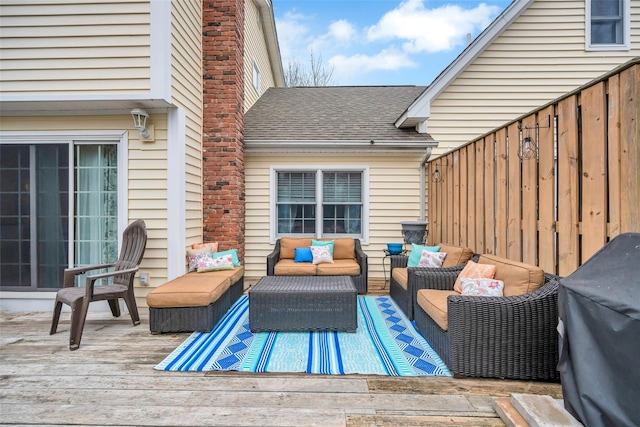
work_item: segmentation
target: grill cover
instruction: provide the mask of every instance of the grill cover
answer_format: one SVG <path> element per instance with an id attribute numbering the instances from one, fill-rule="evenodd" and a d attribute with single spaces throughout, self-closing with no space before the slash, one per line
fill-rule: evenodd
<path id="1" fill-rule="evenodd" d="M 565 409 L 586 426 L 640 426 L 640 233 L 626 233 L 616 237 L 595 254 L 572 274 L 560 280 L 558 299 L 560 344 L 560 356 L 558 368 L 560 372 Z"/>

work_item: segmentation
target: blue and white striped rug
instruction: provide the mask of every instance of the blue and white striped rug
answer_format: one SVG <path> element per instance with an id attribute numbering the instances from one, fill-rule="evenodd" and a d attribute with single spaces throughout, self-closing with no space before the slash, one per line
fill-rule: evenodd
<path id="1" fill-rule="evenodd" d="M 318 374 L 371 374 L 395 376 L 451 376 L 450 372 L 436 353 L 396 305 L 390 297 L 358 296 L 358 327 L 356 333 L 338 332 L 268 332 L 252 333 L 249 329 L 249 300 L 247 296 L 242 296 L 210 333 L 195 332 L 154 369 L 176 371 L 201 371 L 286 372 L 302 372 Z"/>

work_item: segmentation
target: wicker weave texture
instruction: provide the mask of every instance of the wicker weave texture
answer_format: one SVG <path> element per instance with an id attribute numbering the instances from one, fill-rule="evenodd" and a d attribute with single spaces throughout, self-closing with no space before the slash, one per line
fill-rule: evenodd
<path id="1" fill-rule="evenodd" d="M 265 276 L 249 292 L 249 319 L 250 329 L 255 332 L 264 331 L 341 331 L 354 332 L 357 328 L 357 291 L 349 276 Z"/>
<path id="2" fill-rule="evenodd" d="M 150 331 L 155 334 L 161 333 L 178 332 L 210 332 L 233 304 L 243 294 L 244 282 L 243 277 L 222 294 L 218 300 L 206 306 L 194 307 L 150 308 Z"/>
<path id="3" fill-rule="evenodd" d="M 504 378 L 528 380 L 559 380 L 559 374 L 556 368 L 558 361 L 558 336 L 556 328 L 558 321 L 557 295 L 558 277 L 545 273 L 545 283 L 539 290 L 528 294 L 509 297 L 484 297 L 453 295 L 448 297 L 448 331 L 443 331 L 414 301 L 415 322 L 417 328 L 431 344 L 453 373 L 462 376 Z"/>

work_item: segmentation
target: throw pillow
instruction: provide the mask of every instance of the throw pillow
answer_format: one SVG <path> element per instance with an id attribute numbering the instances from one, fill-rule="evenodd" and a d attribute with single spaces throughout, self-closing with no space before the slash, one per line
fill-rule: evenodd
<path id="1" fill-rule="evenodd" d="M 477 279 L 465 278 L 461 280 L 462 284 L 462 295 L 479 296 L 495 296 L 499 297 L 503 296 L 504 282 L 496 279 Z"/>
<path id="2" fill-rule="evenodd" d="M 230 249 L 225 251 L 215 252 L 212 256 L 216 257 L 226 255 L 231 255 L 233 260 L 233 266 L 237 267 L 241 266 L 237 253 L 237 249 Z"/>
<path id="3" fill-rule="evenodd" d="M 444 260 L 447 254 L 443 252 L 434 252 L 423 250 L 421 256 L 420 260 L 417 267 L 422 267 L 437 268 L 441 267 Z"/>
<path id="4" fill-rule="evenodd" d="M 205 243 L 202 243 L 192 244 L 192 249 L 196 249 L 211 248 L 211 252 L 217 252 L 218 248 L 218 242 L 209 242 Z"/>
<path id="5" fill-rule="evenodd" d="M 432 252 L 438 252 L 441 248 L 438 246 L 425 246 L 414 244 L 412 242 L 412 247 L 410 255 L 407 262 L 407 267 L 417 267 L 422 255 L 422 251 L 425 250 Z"/>
<path id="6" fill-rule="evenodd" d="M 330 251 L 331 257 L 333 257 L 334 247 L 335 242 L 334 240 L 328 241 L 324 241 L 312 240 L 312 246 L 326 246 L 328 247 Z"/>
<path id="7" fill-rule="evenodd" d="M 496 268 L 495 265 L 485 264 L 479 264 L 471 260 L 467 262 L 467 263 L 456 279 L 454 286 L 454 291 L 462 294 L 462 279 L 467 278 L 487 278 L 491 279 L 494 277 Z"/>
<path id="8" fill-rule="evenodd" d="M 294 261 L 295 263 L 306 262 L 313 262 L 313 255 L 311 250 L 308 246 L 307 248 L 295 248 L 295 256 Z"/>
<path id="9" fill-rule="evenodd" d="M 197 272 L 200 273 L 211 271 L 230 270 L 234 270 L 233 262 L 233 258 L 231 254 L 226 255 L 213 257 L 214 256 L 209 256 L 204 259 L 199 261 L 198 264 Z"/>
<path id="10" fill-rule="evenodd" d="M 312 253 L 313 257 L 313 264 L 329 263 L 333 263 L 333 259 L 328 246 L 311 246 L 310 249 Z"/>
<path id="11" fill-rule="evenodd" d="M 190 272 L 197 271 L 197 264 L 199 260 L 209 256 L 213 252 L 211 247 L 206 247 L 199 249 L 187 249 L 186 253 L 187 257 L 188 265 L 188 271 Z"/>

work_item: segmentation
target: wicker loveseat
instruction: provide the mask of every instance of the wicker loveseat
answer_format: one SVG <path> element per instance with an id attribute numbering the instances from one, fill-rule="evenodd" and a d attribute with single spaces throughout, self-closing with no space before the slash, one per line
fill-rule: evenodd
<path id="1" fill-rule="evenodd" d="M 414 319 L 413 308 L 413 296 L 415 293 L 414 289 L 419 286 L 416 282 L 423 280 L 423 276 L 417 273 L 428 268 L 424 267 L 408 267 L 409 256 L 405 255 L 391 255 L 390 288 L 390 296 L 410 320 Z M 453 267 L 456 268 L 465 263 L 472 258 L 477 261 L 478 255 L 474 255 L 473 250 L 467 247 L 450 245 L 443 243 L 437 244 L 440 252 L 447 253 L 441 268 L 446 269 Z M 451 271 L 458 272 L 458 268 Z"/>
<path id="2" fill-rule="evenodd" d="M 540 278 L 541 285 L 528 283 L 530 291 L 523 294 L 499 297 L 461 295 L 453 290 L 454 282 L 464 266 L 447 269 L 426 269 L 417 273 L 420 277 L 414 300 L 415 325 L 455 375 L 464 376 L 558 381 L 559 375 L 556 369 L 558 358 L 558 335 L 556 329 L 558 321 L 557 294 L 559 277 L 542 272 L 540 268 L 490 255 L 480 255 L 478 262 L 497 265 L 494 278 L 505 281 L 505 295 L 509 295 L 508 287 L 511 277 L 529 274 Z"/>
<path id="3" fill-rule="evenodd" d="M 333 263 L 314 264 L 310 262 L 295 262 L 296 248 L 306 248 L 311 246 L 313 238 L 284 237 L 277 240 L 273 252 L 267 256 L 267 276 L 274 276 L 349 276 L 359 294 L 366 294 L 368 289 L 368 266 L 367 255 L 362 251 L 360 239 L 350 238 L 318 239 L 322 241 L 334 241 L 333 256 Z"/>

